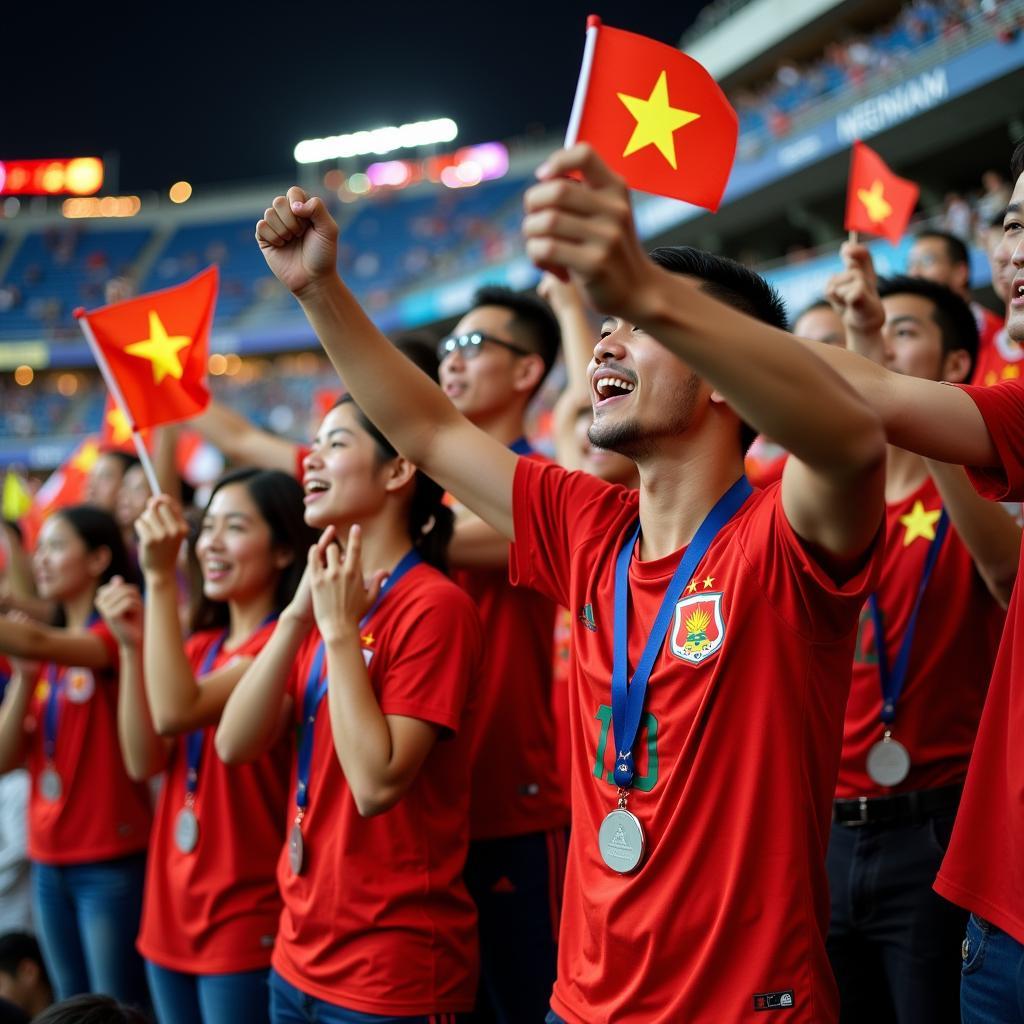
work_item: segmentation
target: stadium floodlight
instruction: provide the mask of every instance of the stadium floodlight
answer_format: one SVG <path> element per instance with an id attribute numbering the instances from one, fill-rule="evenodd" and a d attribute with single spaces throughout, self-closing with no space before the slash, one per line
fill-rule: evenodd
<path id="1" fill-rule="evenodd" d="M 456 123 L 451 118 L 440 118 L 435 120 L 408 123 L 400 126 L 390 126 L 348 134 L 300 141 L 293 150 L 296 162 L 305 164 L 372 154 L 383 155 L 398 149 L 408 149 L 449 142 L 457 138 L 458 130 Z"/>

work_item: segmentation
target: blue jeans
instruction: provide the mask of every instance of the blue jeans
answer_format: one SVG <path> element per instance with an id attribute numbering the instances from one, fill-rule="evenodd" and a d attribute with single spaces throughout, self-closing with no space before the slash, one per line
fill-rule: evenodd
<path id="1" fill-rule="evenodd" d="M 558 931 L 568 832 L 565 828 L 546 832 L 471 841 L 464 872 L 466 885 L 478 908 L 481 967 L 476 1009 L 470 1024 L 517 1024 L 528 1021 L 540 1021 L 547 1010 L 556 973 Z"/>
<path id="2" fill-rule="evenodd" d="M 142 959 L 134 948 L 141 914 L 145 853 L 112 860 L 60 866 L 32 863 L 32 877 L 34 909 L 44 961 L 58 1001 L 80 993 L 104 993 L 130 1005 L 148 1009 L 149 1001 Z"/>
<path id="3" fill-rule="evenodd" d="M 270 1015 L 272 1024 L 458 1024 L 458 1015 L 452 1013 L 412 1016 L 384 1016 L 358 1012 L 311 996 L 294 987 L 272 968 L 270 975 Z"/>
<path id="4" fill-rule="evenodd" d="M 914 823 L 849 826 L 833 824 L 827 858 L 831 903 L 831 920 L 826 946 L 840 992 L 840 1024 L 959 1024 L 959 955 L 966 914 L 934 893 L 932 885 L 948 843 L 954 817 L 952 810 Z"/>
<path id="5" fill-rule="evenodd" d="M 963 957 L 960 1001 L 963 1024 L 1024 1024 L 1024 947 L 1012 937 L 995 926 L 972 914 L 969 919 L 962 952 Z"/>
<path id="6" fill-rule="evenodd" d="M 565 1024 L 565 1021 L 561 1018 L 552 1010 L 548 1012 L 548 1013 L 545 1019 L 545 1024 Z"/>
<path id="7" fill-rule="evenodd" d="M 269 1024 L 268 969 L 243 972 L 201 975 L 173 971 L 146 960 L 146 970 L 157 1018 L 160 1024 L 179 1024 L 184 1021 L 199 1024 Z"/>

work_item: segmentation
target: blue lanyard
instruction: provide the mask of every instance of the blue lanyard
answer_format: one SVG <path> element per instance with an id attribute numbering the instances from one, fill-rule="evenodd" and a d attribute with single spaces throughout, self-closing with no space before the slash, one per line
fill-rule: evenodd
<path id="1" fill-rule="evenodd" d="M 508 445 L 509 450 L 518 455 L 523 456 L 533 454 L 534 450 L 526 438 L 527 437 L 520 437 Z"/>
<path id="2" fill-rule="evenodd" d="M 895 663 L 891 668 L 885 643 L 884 625 L 876 594 L 869 595 L 868 601 L 874 624 L 876 646 L 883 701 L 880 719 L 888 726 L 895 718 L 897 703 L 904 686 L 921 604 L 949 525 L 948 514 L 943 510 L 930 545 L 916 597 Z"/>
<path id="3" fill-rule="evenodd" d="M 303 703 L 301 729 L 297 757 L 296 805 L 301 813 L 308 806 L 309 788 L 309 779 L 312 757 L 314 724 L 319 707 L 328 690 L 328 677 L 324 670 L 325 646 L 322 639 L 317 647 L 306 681 Z M 422 562 L 422 557 L 416 549 L 411 549 L 403 557 L 383 585 L 374 603 L 359 622 L 359 630 L 362 632 L 387 595 L 406 573 Z"/>
<path id="4" fill-rule="evenodd" d="M 621 548 L 616 561 L 614 591 L 614 638 L 611 688 L 614 737 L 617 751 L 614 772 L 616 784 L 622 788 L 631 787 L 633 779 L 633 750 L 641 718 L 648 679 L 666 636 L 675 605 L 720 530 L 742 506 L 753 491 L 745 476 L 739 478 L 719 499 L 701 524 L 683 556 L 668 586 L 637 667 L 627 686 L 628 638 L 628 570 L 640 529 L 639 523 Z"/>
<path id="5" fill-rule="evenodd" d="M 186 794 L 194 796 L 197 789 L 199 773 L 206 729 L 202 728 L 190 732 L 186 739 L 187 772 L 186 777 Z M 225 629 L 208 650 L 200 667 L 197 679 L 208 674 L 226 642 L 229 630 Z M 277 612 L 272 612 L 259 624 L 256 633 L 277 618 Z"/>
<path id="6" fill-rule="evenodd" d="M 53 761 L 59 720 L 59 696 L 63 691 L 69 666 L 65 666 L 58 674 L 57 666 L 52 662 L 47 666 L 48 687 L 47 702 L 44 713 L 44 751 L 47 761 Z M 90 614 L 85 627 L 87 630 L 99 620 L 99 614 L 94 610 Z"/>

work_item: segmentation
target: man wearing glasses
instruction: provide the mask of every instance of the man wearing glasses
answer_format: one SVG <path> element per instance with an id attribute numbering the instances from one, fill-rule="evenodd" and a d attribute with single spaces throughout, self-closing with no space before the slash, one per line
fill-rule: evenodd
<path id="1" fill-rule="evenodd" d="M 554 753 L 556 745 L 551 699 L 555 605 L 547 598 L 508 583 L 508 541 L 472 514 L 462 510 L 450 551 L 453 578 L 472 596 L 480 611 L 488 652 L 478 691 L 478 744 L 471 809 L 471 846 L 464 875 L 480 911 L 481 981 L 477 1019 L 501 1021 L 542 1020 L 555 973 L 556 943 L 569 820 L 567 780 L 559 778 Z M 487 286 L 476 293 L 470 310 L 437 346 L 440 385 L 455 407 L 483 432 L 519 454 L 531 455 L 524 424 L 527 407 L 555 360 L 560 340 L 557 323 L 547 304 L 535 296 Z"/>

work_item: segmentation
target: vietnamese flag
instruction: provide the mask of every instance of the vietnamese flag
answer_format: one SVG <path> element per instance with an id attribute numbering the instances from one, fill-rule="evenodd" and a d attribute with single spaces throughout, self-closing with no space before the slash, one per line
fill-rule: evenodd
<path id="1" fill-rule="evenodd" d="M 580 140 L 590 143 L 612 169 L 621 174 L 632 188 L 679 199 L 714 211 L 718 208 L 733 165 L 738 134 L 738 117 L 721 89 L 702 65 L 673 47 L 636 34 L 602 25 L 595 15 L 587 21 L 587 42 L 565 145 L 569 146 Z"/>
<path id="2" fill-rule="evenodd" d="M 208 341 L 214 310 L 218 279 L 216 267 L 210 267 L 182 285 L 130 299 L 90 312 L 77 309 L 76 314 L 111 393 L 135 430 L 190 418 L 204 410 L 210 398 L 206 383 Z"/>
<path id="3" fill-rule="evenodd" d="M 49 514 L 57 509 L 84 502 L 87 481 L 93 466 L 101 454 L 99 439 L 95 436 L 88 436 L 76 447 L 66 461 L 54 470 L 33 496 L 32 505 L 21 522 L 25 537 L 25 547 L 31 550 L 43 522 Z"/>
<path id="4" fill-rule="evenodd" d="M 847 231 L 859 231 L 883 236 L 892 244 L 897 244 L 904 234 L 917 202 L 919 191 L 917 184 L 894 174 L 875 151 L 859 141 L 853 143 L 848 187 L 845 222 L 844 226 Z"/>
<path id="5" fill-rule="evenodd" d="M 103 451 L 123 451 L 134 455 L 136 451 L 133 441 L 131 425 L 126 415 L 118 406 L 112 396 L 108 394 L 105 405 L 101 429 L 100 442 Z M 148 430 L 143 435 L 143 440 L 148 443 Z"/>

